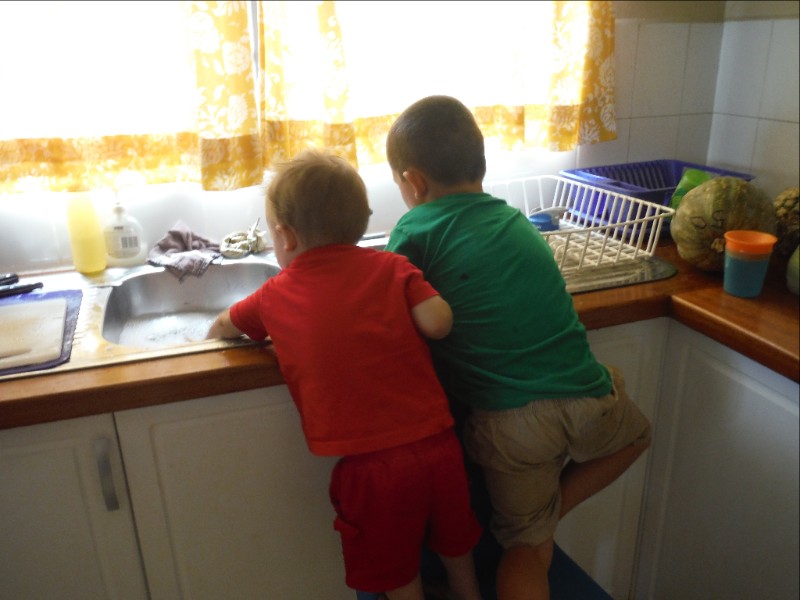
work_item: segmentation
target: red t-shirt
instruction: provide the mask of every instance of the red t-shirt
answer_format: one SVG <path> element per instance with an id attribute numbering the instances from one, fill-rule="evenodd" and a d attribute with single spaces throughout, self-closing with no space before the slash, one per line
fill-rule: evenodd
<path id="1" fill-rule="evenodd" d="M 454 424 L 445 395 L 434 370 L 427 344 L 413 322 L 410 308 L 438 293 L 424 279 L 422 273 L 401 255 L 349 245 L 330 245 L 309 250 L 296 257 L 287 268 L 265 282 L 259 290 L 231 307 L 231 321 L 251 339 L 258 340 L 271 336 L 282 373 L 298 409 L 309 449 L 313 454 L 338 456 L 364 453 L 409 443 L 438 433 Z"/>

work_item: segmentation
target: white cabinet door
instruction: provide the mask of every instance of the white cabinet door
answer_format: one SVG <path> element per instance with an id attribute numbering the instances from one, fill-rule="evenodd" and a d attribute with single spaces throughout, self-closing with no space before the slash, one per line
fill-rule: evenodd
<path id="1" fill-rule="evenodd" d="M 664 378 L 643 529 L 641 565 L 636 598 L 664 600 L 752 599 L 797 600 L 800 591 L 798 584 L 799 513 L 798 482 L 798 384 L 674 321 L 670 328 Z"/>
<path id="2" fill-rule="evenodd" d="M 650 454 L 649 450 L 622 476 L 608 487 L 576 508 L 560 522 L 555 537 L 556 543 L 612 597 L 619 600 L 629 598 L 637 556 L 637 536 Z M 651 320 L 589 331 L 589 340 L 593 351 L 599 360 L 620 369 L 624 375 L 629 394 L 646 416 L 654 421 L 659 390 L 661 369 L 669 322 L 665 317 Z"/>
<path id="3" fill-rule="evenodd" d="M 285 385 L 121 412 L 115 414 L 152 600 L 238 600 L 322 598 L 329 600 L 352 600 L 355 594 L 346 587 L 338 535 L 333 528 L 334 512 L 328 497 L 329 475 L 335 460 L 312 456 L 307 449 L 296 409 Z"/>
<path id="4" fill-rule="evenodd" d="M 0 597 L 4 600 L 144 600 L 147 595 L 112 417 L 107 414 L 0 431 Z"/>

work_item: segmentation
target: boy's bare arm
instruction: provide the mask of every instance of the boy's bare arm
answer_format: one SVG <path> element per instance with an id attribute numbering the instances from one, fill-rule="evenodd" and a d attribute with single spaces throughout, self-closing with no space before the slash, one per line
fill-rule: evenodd
<path id="1" fill-rule="evenodd" d="M 244 334 L 232 322 L 230 318 L 230 310 L 226 309 L 218 315 L 209 330 L 206 336 L 206 339 L 226 338 L 236 338 Z"/>
<path id="2" fill-rule="evenodd" d="M 453 316 L 452 311 L 449 305 L 442 297 L 437 295 L 430 298 L 418 304 L 412 308 L 412 317 L 419 331 L 425 336 L 432 339 L 440 339 L 446 337 L 451 331 L 453 320 Z"/>

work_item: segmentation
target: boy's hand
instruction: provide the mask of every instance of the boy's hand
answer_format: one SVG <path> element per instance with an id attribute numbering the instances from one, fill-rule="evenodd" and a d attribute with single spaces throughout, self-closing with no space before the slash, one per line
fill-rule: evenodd
<path id="1" fill-rule="evenodd" d="M 206 336 L 206 339 L 215 339 L 219 338 L 228 339 L 240 337 L 243 333 L 232 322 L 230 318 L 230 310 L 227 309 L 220 313 L 212 324 Z"/>

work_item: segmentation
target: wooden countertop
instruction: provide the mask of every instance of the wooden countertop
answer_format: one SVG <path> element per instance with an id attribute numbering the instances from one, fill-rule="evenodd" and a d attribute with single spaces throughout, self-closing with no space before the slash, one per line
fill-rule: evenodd
<path id="1" fill-rule="evenodd" d="M 673 263 L 679 272 L 672 278 L 656 282 L 575 295 L 574 301 L 582 321 L 589 330 L 663 316 L 668 316 L 704 334 L 796 382 L 800 382 L 800 299 L 787 290 L 785 276 L 787 259 L 773 255 L 764 289 L 758 298 L 751 299 L 739 298 L 723 292 L 723 273 L 706 273 L 698 270 L 681 259 L 673 243 L 667 243 L 658 248 L 657 254 Z"/>
<path id="2" fill-rule="evenodd" d="M 742 299 L 726 294 L 722 288 L 722 275 L 701 272 L 681 260 L 673 244 L 664 242 L 656 253 L 677 266 L 678 274 L 666 280 L 574 295 L 574 302 L 582 321 L 589 330 L 666 316 L 670 317 L 722 343 L 796 382 L 800 381 L 800 301 L 785 288 L 785 260 L 774 256 L 762 295 L 755 299 Z M 0 381 L 0 429 L 116 411 L 276 385 L 284 383 L 270 347 L 240 347 L 230 349 L 95 368 L 53 373 Z"/>

